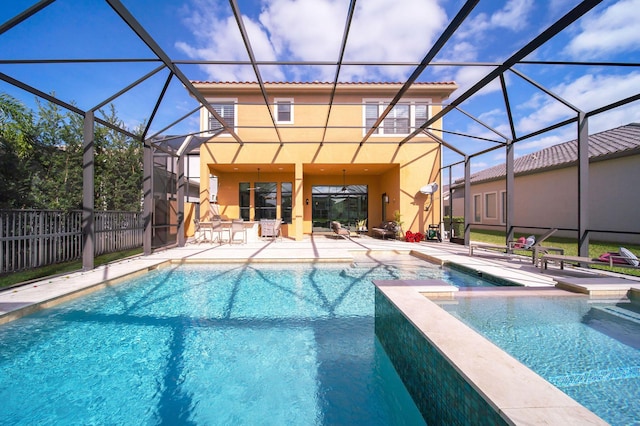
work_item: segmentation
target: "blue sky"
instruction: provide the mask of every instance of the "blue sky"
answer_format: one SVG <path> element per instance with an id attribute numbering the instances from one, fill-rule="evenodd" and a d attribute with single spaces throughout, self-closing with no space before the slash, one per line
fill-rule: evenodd
<path id="1" fill-rule="evenodd" d="M 39 13 L 0 36 L 0 59 L 153 58 L 152 54 L 103 0 L 58 0 Z M 257 60 L 302 61 L 337 61 L 350 0 L 237 0 Z M 344 60 L 370 62 L 380 61 L 419 62 L 464 3 L 460 0 L 358 0 Z M 248 60 L 247 55 L 227 0 L 120 0 L 173 60 Z M 437 57 L 436 61 L 476 63 L 503 61 L 580 2 L 565 0 L 520 0 L 492 1 L 482 0 Z M 529 56 L 531 60 L 580 61 L 640 63 L 640 31 L 636 30 L 640 15 L 640 0 L 601 1 L 590 13 Z M 93 107 L 155 68 L 157 63 L 16 65 L 0 63 L 1 72 L 87 110 Z M 587 111 L 640 92 L 640 68 L 634 67 L 519 65 L 517 70 L 572 104 Z M 529 133 L 570 117 L 572 111 L 510 72 L 506 79 L 517 134 Z M 131 128 L 147 119 L 168 74 L 164 71 L 113 102 L 125 123 Z M 504 134 L 510 134 L 500 87 L 496 81 L 461 105 L 463 109 Z M 335 66 L 261 66 L 263 81 L 333 81 Z M 256 81 L 252 67 L 245 65 L 181 65 L 181 69 L 191 80 Z M 492 70 L 488 67 L 429 66 L 417 81 L 455 81 L 460 87 L 452 99 Z M 151 129 L 159 130 L 198 105 L 189 97 L 180 83 L 174 78 Z M 354 66 L 341 69 L 340 81 L 403 81 L 413 72 L 413 66 L 375 67 Z M 640 109 L 637 102 L 590 119 L 591 134 L 640 120 Z M 575 138 L 575 126 L 569 126 L 516 144 L 516 156 Z M 495 139 L 491 132 L 459 112 L 445 117 L 445 128 Z M 447 134 L 446 140 L 470 154 L 495 144 Z M 13 0 L 0 4 L 0 22 L 6 21 L 37 1 Z M 476 158 L 471 165 L 475 171 L 504 161 L 503 149 Z M 0 81 L 0 92 L 6 92 L 34 108 L 34 96 Z M 168 132 L 177 133 L 197 130 L 196 114 Z M 458 155 L 446 152 L 445 163 L 460 160 Z"/>

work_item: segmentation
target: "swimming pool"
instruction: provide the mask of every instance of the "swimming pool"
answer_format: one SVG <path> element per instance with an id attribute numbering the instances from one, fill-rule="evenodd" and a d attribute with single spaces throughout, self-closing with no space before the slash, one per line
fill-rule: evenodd
<path id="1" fill-rule="evenodd" d="M 154 271 L 125 283 L 0 326 L 0 424 L 421 424 L 425 423 L 374 335 L 373 279 L 443 278 L 461 285 L 482 285 L 477 279 L 437 268 L 407 257 L 397 257 L 383 264 L 366 256 L 354 265 L 183 265 Z"/>
<path id="2" fill-rule="evenodd" d="M 441 304 L 443 308 L 479 332 L 570 396 L 612 425 L 625 425 L 638 424 L 640 417 L 640 313 L 638 306 L 625 302 L 597 302 L 581 296 L 553 297 L 528 296 L 514 297 L 478 297 L 458 295 L 454 303 Z"/>

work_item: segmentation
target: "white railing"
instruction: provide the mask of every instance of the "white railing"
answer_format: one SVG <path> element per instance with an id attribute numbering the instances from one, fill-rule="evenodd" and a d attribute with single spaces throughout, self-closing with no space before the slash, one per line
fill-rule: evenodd
<path id="1" fill-rule="evenodd" d="M 27 210 L 1 210 L 0 215 L 0 274 L 35 268 L 46 265 L 82 259 L 82 211 Z M 95 213 L 95 244 L 94 255 L 98 255 L 113 252 L 130 249 L 142 246 L 143 227 L 142 214 L 138 212 L 127 212 L 101 211 Z"/>

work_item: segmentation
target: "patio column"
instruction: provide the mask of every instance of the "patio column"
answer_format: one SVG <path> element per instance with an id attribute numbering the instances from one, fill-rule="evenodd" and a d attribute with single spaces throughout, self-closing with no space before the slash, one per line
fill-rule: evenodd
<path id="1" fill-rule="evenodd" d="M 94 111 L 90 110 L 85 113 L 83 131 L 83 180 L 82 235 L 83 244 L 82 253 L 82 258 L 83 270 L 91 270 L 95 268 L 94 257 L 95 235 L 94 212 L 94 173 L 95 169 L 94 156 Z"/>
<path id="2" fill-rule="evenodd" d="M 465 174 L 464 183 L 464 245 L 468 246 L 470 242 L 470 219 L 472 215 L 471 204 L 472 206 L 471 189 L 470 179 L 471 173 L 471 164 L 469 156 L 465 156 L 465 165 L 464 174 Z"/>
<path id="3" fill-rule="evenodd" d="M 144 141 L 143 146 L 143 220 L 144 224 L 143 237 L 143 249 L 144 255 L 150 255 L 152 251 L 152 218 L 153 200 L 152 183 L 153 161 L 153 150 L 150 144 Z"/>
<path id="4" fill-rule="evenodd" d="M 295 240 L 300 241 L 303 239 L 304 223 L 303 176 L 303 164 L 296 161 L 295 165 L 294 186 L 293 190 L 294 194 L 293 199 L 293 224 L 295 231 Z"/>
<path id="5" fill-rule="evenodd" d="M 577 138 L 578 142 L 578 205 L 578 245 L 579 256 L 589 257 L 589 236 L 588 232 L 589 220 L 589 201 L 588 197 L 589 191 L 589 169 L 588 118 L 583 111 L 578 114 L 578 134 Z"/>

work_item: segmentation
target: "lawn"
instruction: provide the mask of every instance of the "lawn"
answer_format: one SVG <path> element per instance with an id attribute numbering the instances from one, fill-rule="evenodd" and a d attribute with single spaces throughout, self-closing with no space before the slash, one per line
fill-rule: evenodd
<path id="1" fill-rule="evenodd" d="M 51 265 L 43 267 L 32 269 L 0 276 L 0 289 L 10 286 L 35 280 L 50 276 L 54 276 L 78 271 L 82 269 L 82 260 Z M 128 257 L 143 253 L 141 248 L 130 250 L 107 254 L 99 256 L 94 260 L 95 266 L 99 266 L 105 264 Z"/>
<path id="2" fill-rule="evenodd" d="M 543 245 L 556 247 L 564 249 L 564 255 L 574 256 L 578 256 L 578 247 L 576 239 L 556 237 L 552 236 L 544 241 Z M 483 242 L 495 244 L 505 244 L 505 233 L 500 231 L 484 230 L 472 230 L 470 239 L 473 241 Z M 618 252 L 622 244 L 597 241 L 590 241 L 589 248 L 589 257 L 596 258 L 604 253 L 611 252 Z M 614 267 L 610 268 L 605 266 L 593 265 L 590 267 L 629 275 L 640 276 L 640 270 L 635 269 Z M 640 257 L 640 245 L 627 244 L 622 245 L 633 253 Z M 530 251 L 520 251 L 516 250 L 515 253 L 531 256 Z M 517 239 L 522 236 L 526 237 L 531 234 L 522 234 L 516 233 L 513 239 Z"/>

